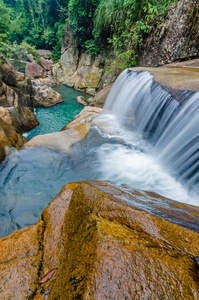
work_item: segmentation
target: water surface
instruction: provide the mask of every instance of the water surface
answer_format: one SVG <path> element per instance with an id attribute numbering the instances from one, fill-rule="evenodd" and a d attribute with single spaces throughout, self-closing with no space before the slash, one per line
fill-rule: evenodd
<path id="1" fill-rule="evenodd" d="M 149 73 L 129 74 L 126 70 L 115 83 L 105 105 L 104 113 L 98 118 L 86 137 L 73 145 L 68 155 L 40 148 L 29 148 L 18 151 L 14 149 L 0 165 L 0 189 L 1 193 L 0 204 L 0 236 L 4 236 L 19 228 L 34 224 L 38 219 L 42 211 L 46 206 L 59 192 L 65 183 L 81 180 L 110 180 L 117 184 L 125 184 L 143 190 L 155 192 L 172 199 L 199 206 L 199 136 L 198 132 L 199 124 L 199 92 L 188 98 L 183 105 L 175 100 L 152 81 L 152 77 Z M 62 122 L 68 112 L 61 109 L 62 104 L 53 107 L 52 117 L 49 109 L 38 108 L 37 114 L 41 111 L 42 121 L 46 118 L 45 130 L 49 125 L 51 132 L 59 130 L 67 123 L 66 119 Z M 73 95 L 79 92 L 66 87 L 59 87 L 66 92 Z M 77 106 L 81 111 L 81 107 L 72 99 L 71 107 Z M 101 124 L 107 128 L 106 132 L 101 131 Z M 75 111 L 72 117 L 80 111 Z"/>
<path id="2" fill-rule="evenodd" d="M 83 108 L 83 106 L 77 103 L 75 99 L 78 95 L 79 96 L 83 94 L 77 91 L 72 88 L 62 85 L 52 88 L 63 96 L 63 102 L 54 106 L 49 108 L 39 107 L 35 108 L 36 116 L 39 122 L 39 126 L 34 128 L 24 135 L 28 140 L 39 134 L 43 134 L 60 131 L 63 127 L 69 123 L 76 115 L 78 115 Z M 88 97 L 87 94 L 83 96 Z"/>

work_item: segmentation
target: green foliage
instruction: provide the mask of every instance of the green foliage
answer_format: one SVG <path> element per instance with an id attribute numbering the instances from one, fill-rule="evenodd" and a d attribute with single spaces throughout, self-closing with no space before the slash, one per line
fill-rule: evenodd
<path id="1" fill-rule="evenodd" d="M 168 0 L 101 0 L 95 12 L 95 20 L 94 25 L 96 29 L 100 31 L 100 36 L 106 36 L 110 50 L 112 50 L 113 54 L 116 58 L 113 63 L 118 63 L 122 68 L 128 65 L 135 65 L 137 54 L 142 45 L 143 37 L 151 32 L 152 26 L 155 20 L 159 14 L 164 14 L 167 7 L 174 1 Z"/>
<path id="2" fill-rule="evenodd" d="M 96 40 L 94 40 L 90 39 L 92 40 L 87 40 L 85 43 L 86 52 L 92 55 L 93 56 L 95 56 L 99 54 L 100 50 L 97 44 Z"/>
<path id="3" fill-rule="evenodd" d="M 94 45 L 91 46 L 91 39 L 92 40 L 95 39 L 93 35 L 93 27 L 94 29 L 93 21 L 93 17 L 97 6 L 99 2 L 99 0 L 78 0 L 78 4 L 76 0 L 70 0 L 68 6 L 68 22 L 77 41 L 77 44 L 83 48 L 85 48 L 85 42 L 90 40 L 87 44 L 87 49 L 93 48 Z"/>
<path id="4" fill-rule="evenodd" d="M 56 46 L 58 41 L 57 34 L 57 30 L 56 23 L 64 23 L 66 19 L 66 9 L 68 2 L 64 0 L 4 0 L 5 5 L 10 17 L 10 27 L 9 38 L 12 44 L 15 40 L 19 45 L 23 40 L 27 43 L 35 46 L 38 48 L 44 48 L 51 49 Z M 0 18 L 0 28 L 1 26 L 1 16 Z"/>
<path id="5" fill-rule="evenodd" d="M 0 52 L 3 59 L 13 65 L 15 68 L 16 69 L 22 72 L 26 71 L 25 70 L 25 66 L 27 61 L 30 61 L 28 54 L 32 54 L 33 57 L 36 62 L 39 63 L 41 62 L 38 52 L 35 48 L 35 47 L 30 45 L 25 42 L 24 42 L 19 45 L 15 43 L 12 44 L 14 45 L 9 45 L 5 43 L 1 43 L 0 48 Z"/>
<path id="6" fill-rule="evenodd" d="M 7 9 L 2 0 L 0 0 L 0 45 L 3 41 L 4 43 L 8 38 L 9 29 L 10 21 L 9 15 Z"/>
<path id="7" fill-rule="evenodd" d="M 110 52 L 113 58 L 112 66 L 118 64 L 117 68 L 123 68 L 130 65 L 135 65 L 137 54 L 142 45 L 144 37 L 151 32 L 154 21 L 160 14 L 164 14 L 167 8 L 174 0 L 55 0 L 0 0 L 0 52 L 6 57 L 18 57 L 19 60 L 26 60 L 22 56 L 27 52 L 32 54 L 39 63 L 39 58 L 36 53 L 35 48 L 31 48 L 31 44 L 38 48 L 52 49 L 52 57 L 55 62 L 60 58 L 62 38 L 64 31 L 69 26 L 76 40 L 76 47 L 83 50 L 92 55 L 98 55 L 102 50 Z M 15 49 L 10 45 L 14 43 L 17 45 Z"/>
<path id="8" fill-rule="evenodd" d="M 20 45 L 16 46 L 16 51 L 24 53 L 32 54 L 34 59 L 37 63 L 40 63 L 41 61 L 39 54 L 35 47 L 36 46 L 33 46 L 25 42 L 22 42 Z"/>

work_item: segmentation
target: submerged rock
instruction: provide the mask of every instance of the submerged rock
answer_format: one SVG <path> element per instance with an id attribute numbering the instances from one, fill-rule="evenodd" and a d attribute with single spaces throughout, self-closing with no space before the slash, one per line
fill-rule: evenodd
<path id="1" fill-rule="evenodd" d="M 194 257 L 198 256 L 199 242 L 199 213 L 198 208 L 163 198 L 158 195 L 140 191 L 124 186 L 116 186 L 108 182 L 95 181 L 91 182 L 84 181 L 65 185 L 62 190 L 43 212 L 37 224 L 18 231 L 5 238 L 0 239 L 0 296 L 1 300 L 14 299 L 67 299 L 89 299 L 175 299 L 199 299 L 198 269 L 195 265 Z M 45 279 L 43 284 L 39 283 L 50 270 L 53 270 L 52 277 Z M 194 220 L 196 233 L 189 229 L 189 221 Z M 185 226 L 180 226 L 162 218 L 162 211 L 164 217 Z M 164 207 L 169 208 L 165 217 L 164 213 Z M 175 217 L 175 211 L 181 212 Z"/>

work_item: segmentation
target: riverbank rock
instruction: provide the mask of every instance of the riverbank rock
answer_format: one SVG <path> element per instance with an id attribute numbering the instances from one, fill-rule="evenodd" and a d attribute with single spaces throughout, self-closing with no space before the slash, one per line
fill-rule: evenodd
<path id="1" fill-rule="evenodd" d="M 86 101 L 85 97 L 81 96 L 78 96 L 74 99 L 76 99 L 77 103 L 81 104 L 83 106 L 87 106 L 88 105 Z"/>
<path id="2" fill-rule="evenodd" d="M 109 92 L 110 92 L 111 88 L 112 88 L 113 84 L 108 84 L 110 85 L 106 86 L 99 92 L 94 96 L 93 102 L 94 106 L 99 107 L 103 108 L 101 107 L 103 107 Z"/>
<path id="3" fill-rule="evenodd" d="M 31 299 L 35 300 L 58 299 L 79 299 L 146 299 L 150 300 L 165 299 L 182 299 L 191 300 L 199 298 L 198 270 L 193 259 L 198 254 L 199 244 L 199 212 L 197 207 L 187 205 L 164 198 L 156 194 L 138 191 L 127 186 L 115 186 L 109 182 L 89 181 L 66 184 L 61 191 L 43 212 L 37 224 L 33 226 L 17 231 L 7 237 L 0 239 L 0 296 L 1 300 L 14 299 Z M 193 223 L 195 223 L 195 228 L 190 230 Z"/>
<path id="4" fill-rule="evenodd" d="M 41 66 L 47 71 L 51 71 L 52 69 L 52 64 L 49 63 L 48 60 L 44 59 L 46 58 L 41 57 Z"/>
<path id="5" fill-rule="evenodd" d="M 11 147 L 14 147 L 18 149 L 23 146 L 23 137 L 18 133 L 11 116 L 10 112 L 5 108 L 1 106 L 0 107 L 0 161 L 2 161 L 6 155 L 8 151 Z"/>
<path id="6" fill-rule="evenodd" d="M 33 111 L 33 107 L 32 86 L 30 80 L 26 80 L 25 77 L 18 73 L 15 73 L 13 69 L 9 65 L 0 63 L 0 108 L 1 112 L 0 117 L 0 132 L 1 130 L 0 139 L 0 162 L 5 156 L 7 151 L 10 147 L 14 147 L 19 148 L 23 145 L 23 138 L 21 134 L 35 127 L 38 123 Z"/>
<path id="7" fill-rule="evenodd" d="M 45 86 L 52 87 L 56 85 L 54 78 L 51 76 L 47 76 L 49 77 L 43 78 L 32 79 L 31 82 L 33 86 Z"/>
<path id="8" fill-rule="evenodd" d="M 53 150 L 62 152 L 68 154 L 70 151 L 72 145 L 77 142 L 83 139 L 88 133 L 90 128 L 94 123 L 94 119 L 101 113 L 102 109 L 98 108 L 92 107 L 87 106 L 67 125 L 59 132 L 51 133 L 43 135 L 39 135 L 33 138 L 24 145 L 26 147 L 42 147 Z"/>
<path id="9" fill-rule="evenodd" d="M 45 85 L 43 87 L 42 85 L 38 86 L 39 85 L 35 86 L 33 83 L 33 90 L 34 100 L 33 102 L 35 107 L 41 106 L 44 107 L 50 107 L 62 102 L 63 102 L 63 98 L 59 93 L 55 91 L 50 87 Z"/>

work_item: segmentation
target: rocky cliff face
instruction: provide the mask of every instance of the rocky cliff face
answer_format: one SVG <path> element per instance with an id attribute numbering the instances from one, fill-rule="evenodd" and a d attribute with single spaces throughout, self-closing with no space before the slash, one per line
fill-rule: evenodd
<path id="1" fill-rule="evenodd" d="M 22 146 L 23 142 L 22 133 L 29 130 L 39 124 L 33 112 L 33 107 L 32 86 L 30 80 L 25 80 L 24 74 L 17 73 L 12 70 L 11 67 L 6 64 L 0 64 L 0 107 L 1 111 L 0 116 L 0 160 L 2 160 L 6 153 L 6 148 L 14 147 L 18 148 Z"/>
<path id="2" fill-rule="evenodd" d="M 80 55 L 78 51 L 74 52 L 73 48 L 69 48 L 63 53 L 61 59 L 58 64 L 54 65 L 54 77 L 56 78 L 57 82 L 61 84 L 65 84 L 71 87 L 78 89 L 83 89 L 87 93 L 93 95 L 95 94 L 99 87 L 102 76 L 104 72 L 103 65 L 103 61 L 101 57 L 92 58 L 90 54 L 84 53 Z"/>
<path id="3" fill-rule="evenodd" d="M 161 16 L 154 25 L 153 29 L 149 36 L 144 38 L 143 46 L 139 53 L 138 66 L 159 66 L 173 62 L 177 60 L 187 60 L 199 57 L 199 22 L 198 24 L 199 14 L 198 1 L 194 0 L 185 0 L 181 1 L 176 1 L 170 8 L 164 17 Z M 85 53 L 81 54 L 77 51 L 74 52 L 72 45 L 74 42 L 72 35 L 68 33 L 63 40 L 62 55 L 61 60 L 54 67 L 54 74 L 58 83 L 64 84 L 78 89 L 82 89 L 89 94 L 94 95 L 103 88 L 112 83 L 118 74 L 106 74 L 104 77 L 104 60 L 99 56 L 94 59 L 90 55 Z M 94 99 L 95 105 L 102 107 L 108 93 L 100 93 L 99 97 Z"/>
<path id="4" fill-rule="evenodd" d="M 195 223 L 194 230 L 199 231 L 198 208 L 192 206 L 181 204 L 152 193 L 143 192 L 124 186 L 115 186 L 109 182 L 85 182 L 67 184 L 58 195 L 43 212 L 37 224 L 33 226 L 20 230 L 5 238 L 0 239 L 0 296 L 1 300 L 14 299 L 32 299 L 36 300 L 57 299 L 145 299 L 185 299 L 190 300 L 199 299 L 198 269 L 193 261 L 197 259 L 199 244 L 199 233 L 189 229 Z"/>
<path id="5" fill-rule="evenodd" d="M 187 60 L 190 58 L 199 58 L 199 10 L 198 1 L 194 0 L 184 0 L 182 1 L 176 1 L 169 10 L 164 19 L 159 25 L 155 24 L 153 29 L 148 38 L 146 38 L 143 44 L 143 48 L 140 59 L 139 65 L 144 66 L 157 66 L 172 62 L 178 60 Z"/>

